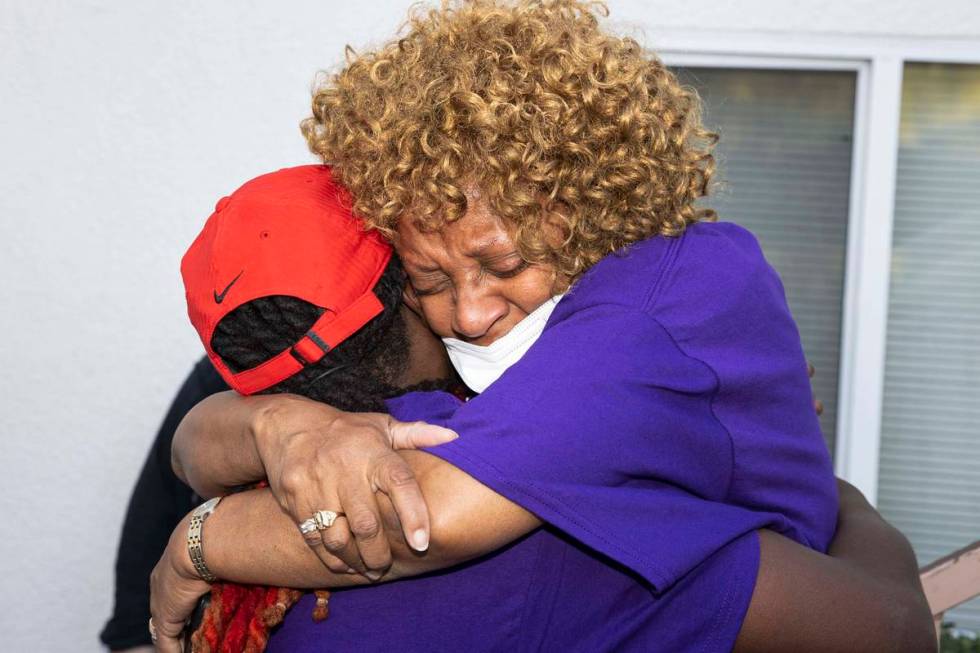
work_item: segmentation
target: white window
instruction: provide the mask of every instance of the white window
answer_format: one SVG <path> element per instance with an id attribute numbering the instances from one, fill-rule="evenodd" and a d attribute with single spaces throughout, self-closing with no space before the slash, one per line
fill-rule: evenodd
<path id="1" fill-rule="evenodd" d="M 746 57 L 733 56 L 730 68 L 718 52 L 686 66 L 674 66 L 682 81 L 697 88 L 705 103 L 707 126 L 720 132 L 718 186 L 709 202 L 722 218 L 745 225 L 758 236 L 770 261 L 780 273 L 809 359 L 819 368 L 814 391 L 828 406 L 821 424 L 842 476 L 859 483 L 886 518 L 908 536 L 922 565 L 980 538 L 980 64 L 908 63 L 870 47 L 868 60 L 849 70 L 843 60 L 816 57 L 800 70 L 759 57 L 760 67 L 744 66 Z M 959 626 L 980 631 L 980 599 L 946 614 Z"/>
<path id="2" fill-rule="evenodd" d="M 896 185 L 891 284 L 888 318 L 878 498 L 882 514 L 911 540 L 922 564 L 980 539 L 980 66 L 915 63 L 905 65 Z M 946 614 L 946 619 L 971 629 L 980 629 L 980 600 Z"/>
<path id="3" fill-rule="evenodd" d="M 760 34 L 663 29 L 652 40 L 683 80 L 699 89 L 707 104 L 707 123 L 722 133 L 719 146 L 721 193 L 710 200 L 722 217 L 753 229 L 783 279 L 807 354 L 819 368 L 814 390 L 829 407 L 822 423 L 834 452 L 836 473 L 855 484 L 910 540 L 922 565 L 980 539 L 980 44 L 976 40 Z M 960 627 L 980 632 L 979 599 L 945 615 Z"/>
<path id="4" fill-rule="evenodd" d="M 826 403 L 821 425 L 829 446 L 833 452 L 836 424 L 841 332 L 857 72 L 849 70 L 823 70 L 674 67 L 682 82 L 696 88 L 704 101 L 706 125 L 722 136 L 715 152 L 718 166 L 716 189 L 706 203 L 718 210 L 720 220 L 736 222 L 748 228 L 759 238 L 768 259 L 781 275 L 792 312 L 799 326 L 806 356 L 819 370 L 814 382 L 815 393 Z"/>

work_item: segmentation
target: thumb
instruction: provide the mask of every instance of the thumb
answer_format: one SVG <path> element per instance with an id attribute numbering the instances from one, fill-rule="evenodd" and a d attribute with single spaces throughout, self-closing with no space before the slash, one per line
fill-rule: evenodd
<path id="1" fill-rule="evenodd" d="M 400 422 L 393 420 L 390 429 L 391 441 L 393 449 L 414 449 L 435 446 L 449 442 L 457 438 L 458 434 L 451 430 L 440 426 L 432 425 L 422 421 L 410 422 Z"/>

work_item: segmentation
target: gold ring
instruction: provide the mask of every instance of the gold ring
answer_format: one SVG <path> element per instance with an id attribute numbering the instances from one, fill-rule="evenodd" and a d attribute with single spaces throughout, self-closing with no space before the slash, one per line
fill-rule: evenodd
<path id="1" fill-rule="evenodd" d="M 305 536 L 310 533 L 318 530 L 318 526 L 316 521 L 312 518 L 311 518 L 304 521 L 298 525 L 300 532 Z"/>
<path id="2" fill-rule="evenodd" d="M 329 510 L 319 510 L 314 513 L 313 518 L 317 530 L 322 531 L 332 526 L 335 522 L 337 518 L 343 514 Z"/>

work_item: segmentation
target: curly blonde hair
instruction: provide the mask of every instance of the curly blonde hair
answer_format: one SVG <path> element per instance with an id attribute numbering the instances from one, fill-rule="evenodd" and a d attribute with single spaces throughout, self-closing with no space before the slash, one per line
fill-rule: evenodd
<path id="1" fill-rule="evenodd" d="M 694 205 L 706 193 L 715 166 L 711 150 L 718 137 L 701 125 L 700 99 L 692 89 L 682 86 L 664 64 L 632 39 L 610 35 L 600 29 L 598 15 L 608 15 L 604 4 L 569 0 L 447 0 L 437 9 L 413 7 L 402 38 L 360 55 L 348 48 L 346 66 L 332 76 L 321 76 L 314 88 L 311 116 L 301 123 L 310 149 L 333 167 L 338 179 L 351 191 L 354 213 L 390 237 L 400 219 L 409 214 L 424 229 L 437 229 L 466 214 L 466 189 L 475 187 L 499 215 L 512 222 L 519 253 L 529 262 L 549 264 L 570 282 L 607 254 L 655 234 L 678 235 L 692 222 L 714 218 L 714 211 Z M 541 222 L 548 217 L 562 226 L 564 242 L 546 238 Z"/>

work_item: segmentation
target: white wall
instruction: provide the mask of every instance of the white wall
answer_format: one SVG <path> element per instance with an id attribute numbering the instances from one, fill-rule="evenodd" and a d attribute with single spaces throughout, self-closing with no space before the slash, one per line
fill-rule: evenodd
<path id="1" fill-rule="evenodd" d="M 208 3 L 0 0 L 0 221 L 4 255 L 0 259 L 0 467 L 4 480 L 0 534 L 0 646 L 3 650 L 98 651 L 96 635 L 110 611 L 113 557 L 126 500 L 159 418 L 201 348 L 185 318 L 178 269 L 179 257 L 219 197 L 250 177 L 275 168 L 310 161 L 296 125 L 306 115 L 309 85 L 317 69 L 339 63 L 344 43 L 360 46 L 387 37 L 401 20 L 409 0 L 361 2 L 353 12 L 345 2 L 262 3 L 226 0 Z M 614 23 L 643 31 L 682 28 L 960 37 L 980 34 L 980 5 L 972 0 L 950 2 L 843 0 L 752 0 L 699 3 L 610 0 Z"/>
<path id="2" fill-rule="evenodd" d="M 623 0 L 609 0 L 612 19 L 639 23 L 653 27 L 663 27 L 784 32 L 896 36 L 963 37 L 980 35 L 980 4 L 970 0 L 889 0 L 716 0 L 705 2 Z"/>

